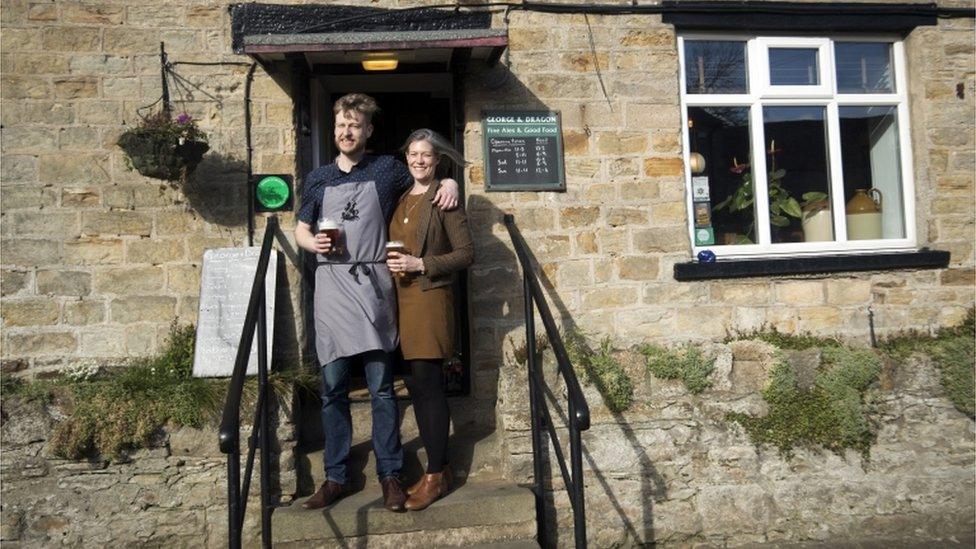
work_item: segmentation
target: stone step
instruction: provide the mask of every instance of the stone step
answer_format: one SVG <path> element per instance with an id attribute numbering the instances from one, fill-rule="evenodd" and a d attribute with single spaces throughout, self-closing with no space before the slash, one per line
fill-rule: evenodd
<path id="1" fill-rule="evenodd" d="M 418 512 L 394 513 L 383 508 L 381 490 L 378 484 L 370 484 L 364 489 L 340 500 L 328 509 L 312 511 L 301 509 L 301 500 L 290 506 L 276 509 L 273 516 L 273 539 L 275 547 L 367 547 L 388 547 L 465 547 L 482 545 L 488 548 L 503 548 L 538 547 L 524 542 L 533 543 L 536 532 L 534 496 L 530 490 L 510 483 L 496 482 L 469 482 L 459 485 L 450 493 L 426 509 Z M 504 545 L 510 542 L 520 545 Z"/>
<path id="2" fill-rule="evenodd" d="M 511 540 L 496 542 L 477 543 L 465 545 L 466 549 L 538 549 L 540 544 L 534 539 L 525 539 L 523 540 Z M 448 549 L 457 546 L 450 546 L 438 545 L 434 549 Z"/>
<path id="3" fill-rule="evenodd" d="M 465 433 L 465 436 L 451 435 L 448 445 L 449 459 L 456 477 L 461 481 L 468 479 L 490 480 L 501 478 L 499 438 L 495 433 Z M 372 443 L 368 438 L 354 443 L 351 449 L 348 484 L 355 489 L 378 483 L 375 467 L 375 455 L 372 451 Z M 309 494 L 325 480 L 324 460 L 321 448 L 317 446 L 311 448 L 306 446 L 297 458 L 296 469 L 298 474 L 300 494 Z M 404 452 L 404 465 L 401 475 L 405 482 L 412 482 L 422 474 L 427 462 L 426 452 L 418 435 L 408 436 L 404 434 L 402 441 Z"/>

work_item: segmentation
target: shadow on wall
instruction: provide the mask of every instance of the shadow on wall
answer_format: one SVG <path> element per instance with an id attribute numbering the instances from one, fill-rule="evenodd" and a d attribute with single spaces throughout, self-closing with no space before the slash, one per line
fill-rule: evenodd
<path id="1" fill-rule="evenodd" d="M 504 212 L 484 195 L 472 195 L 468 202 L 468 213 L 472 232 L 476 243 L 477 261 L 469 275 L 471 294 L 473 356 L 475 367 L 481 362 L 493 361 L 494 369 L 489 369 L 497 383 L 505 337 L 516 328 L 524 329 L 522 281 L 518 264 L 507 237 L 495 237 L 495 227 L 503 224 Z M 666 485 L 644 450 L 634 431 L 621 414 L 612 412 L 614 434 L 627 441 L 639 464 L 641 501 L 646 502 L 639 517 L 628 515 L 628 508 L 614 492 L 614 486 L 601 468 L 610 464 L 598 462 L 586 447 L 587 439 L 601 435 L 599 423 L 583 436 L 583 454 L 588 502 L 604 500 L 609 503 L 631 542 L 644 543 L 654 539 L 653 502 L 666 499 Z M 474 109 L 500 108 L 545 110 L 549 108 L 504 65 L 500 64 L 469 75 L 468 120 L 477 119 L 480 113 Z M 532 261 L 551 306 L 557 323 L 561 324 L 564 334 L 570 331 L 582 331 L 536 258 L 536 253 L 545 261 L 550 255 L 555 259 L 571 244 L 566 240 L 532 234 L 531 225 L 527 223 L 521 228 L 532 253 Z M 543 456 L 546 477 L 542 481 L 543 486 L 549 487 L 545 494 L 549 524 L 555 524 L 556 514 L 553 487 L 563 489 L 563 480 L 547 444 Z M 546 395 L 558 431 L 565 435 L 568 430 L 567 404 L 562 389 L 552 386 Z M 572 542 L 572 523 L 565 523 L 562 531 L 548 531 L 549 540 L 556 546 Z M 557 379 L 553 372 L 544 372 L 547 380 Z M 568 435 L 561 441 L 568 449 Z M 516 225 L 523 221 L 516 212 Z M 502 399 L 518 396 L 501 394 Z M 590 402 L 595 409 L 603 404 Z M 537 330 L 543 330 L 541 324 L 537 323 Z M 511 202 L 518 204 L 517 195 Z"/>
<path id="2" fill-rule="evenodd" d="M 188 178 L 182 189 L 186 198 L 188 205 L 206 221 L 213 224 L 230 227 L 239 227 L 247 224 L 247 186 L 246 163 L 229 155 L 214 153 L 205 155 L 196 170 Z"/>

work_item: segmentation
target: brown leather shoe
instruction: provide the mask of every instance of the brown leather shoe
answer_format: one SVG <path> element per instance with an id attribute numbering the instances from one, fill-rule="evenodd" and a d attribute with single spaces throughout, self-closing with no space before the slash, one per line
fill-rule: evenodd
<path id="1" fill-rule="evenodd" d="M 450 465 L 445 465 L 442 471 L 445 477 L 446 486 L 450 487 L 453 483 L 453 472 Z M 406 489 L 406 495 L 411 496 L 417 492 L 423 483 L 423 475 L 416 483 L 415 483 Z"/>
<path id="2" fill-rule="evenodd" d="M 419 487 L 407 500 L 404 507 L 409 510 L 421 510 L 426 508 L 438 499 L 444 496 L 450 489 L 450 475 L 445 468 L 443 473 L 426 474 L 421 478 Z"/>
<path id="3" fill-rule="evenodd" d="M 303 508 L 311 510 L 315 509 L 319 509 L 327 507 L 345 495 L 343 485 L 337 483 L 328 479 L 320 487 L 316 493 L 305 501 L 302 505 Z"/>
<path id="4" fill-rule="evenodd" d="M 380 480 L 382 488 L 384 503 L 384 507 L 388 510 L 394 512 L 402 512 L 406 510 L 404 505 L 406 501 L 407 497 L 402 488 L 400 482 L 396 477 L 391 476 Z"/>

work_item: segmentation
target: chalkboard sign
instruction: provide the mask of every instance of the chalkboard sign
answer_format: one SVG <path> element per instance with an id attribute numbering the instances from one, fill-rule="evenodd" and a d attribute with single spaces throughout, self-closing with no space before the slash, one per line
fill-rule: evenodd
<path id="1" fill-rule="evenodd" d="M 194 355 L 193 373 L 194 377 L 211 377 L 228 376 L 232 374 L 252 285 L 260 253 L 260 247 L 210 249 L 204 252 L 199 307 Z M 265 299 L 267 319 L 267 350 L 270 358 L 272 345 L 274 319 L 277 254 L 271 253 L 265 281 Z M 247 370 L 248 375 L 257 374 L 257 339 L 259 335 L 256 331 Z"/>
<path id="2" fill-rule="evenodd" d="M 563 164 L 563 147 L 559 112 L 554 111 L 483 111 L 482 115 L 485 155 L 486 191 L 565 191 L 565 182 Z"/>

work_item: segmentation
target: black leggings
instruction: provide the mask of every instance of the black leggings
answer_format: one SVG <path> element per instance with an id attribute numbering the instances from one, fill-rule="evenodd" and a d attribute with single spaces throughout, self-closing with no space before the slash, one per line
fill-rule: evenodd
<path id="1" fill-rule="evenodd" d="M 416 420 L 421 438 L 427 453 L 427 474 L 441 473 L 447 463 L 447 445 L 449 432 L 450 414 L 443 388 L 442 360 L 415 360 L 409 360 L 412 376 L 407 384 L 412 399 Z"/>

